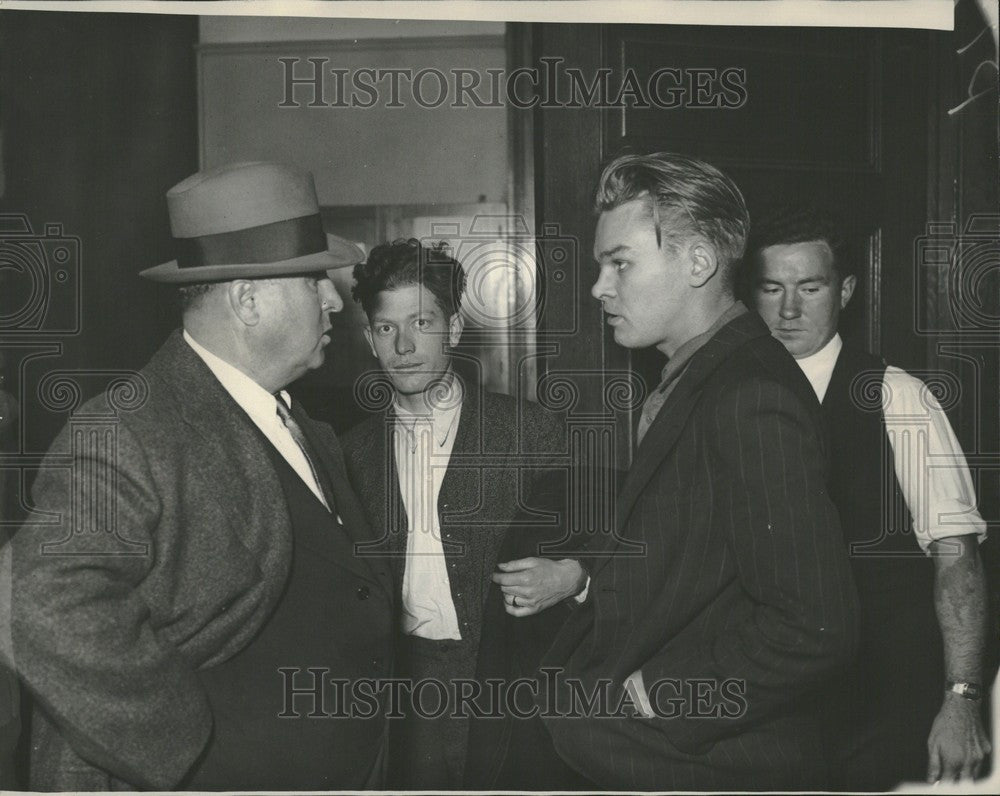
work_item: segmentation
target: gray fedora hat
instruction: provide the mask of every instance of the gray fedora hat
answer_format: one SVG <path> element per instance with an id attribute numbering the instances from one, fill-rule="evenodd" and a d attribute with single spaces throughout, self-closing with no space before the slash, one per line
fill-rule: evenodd
<path id="1" fill-rule="evenodd" d="M 229 164 L 197 173 L 171 188 L 166 195 L 172 234 L 178 247 L 177 259 L 142 271 L 141 276 L 154 281 L 177 284 L 286 276 L 352 266 L 366 259 L 363 251 L 355 244 L 324 232 L 312 175 L 289 165 L 271 162 L 250 162 Z"/>

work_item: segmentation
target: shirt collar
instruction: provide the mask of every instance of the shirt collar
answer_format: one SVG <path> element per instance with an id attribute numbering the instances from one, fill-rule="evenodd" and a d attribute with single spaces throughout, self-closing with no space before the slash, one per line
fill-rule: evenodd
<path id="1" fill-rule="evenodd" d="M 244 411 L 253 416 L 270 420 L 276 417 L 275 399 L 279 396 L 286 406 L 291 407 L 291 398 L 287 391 L 281 390 L 276 397 L 256 383 L 253 379 L 200 344 L 184 329 L 183 338 L 194 351 L 204 362 L 224 388 Z"/>
<path id="2" fill-rule="evenodd" d="M 825 346 L 815 353 L 807 357 L 795 360 L 812 386 L 819 400 L 823 400 L 839 355 L 843 346 L 841 337 L 838 332 Z"/>
<path id="3" fill-rule="evenodd" d="M 679 374 L 698 350 L 702 347 L 724 326 L 736 318 L 746 313 L 747 309 L 741 301 L 737 301 L 718 317 L 709 329 L 683 343 L 665 365 L 661 374 L 661 383 L 657 389 L 663 390 Z"/>
<path id="4" fill-rule="evenodd" d="M 393 406 L 396 424 L 401 427 L 412 437 L 417 423 L 431 423 L 436 444 L 440 447 L 446 443 L 454 428 L 464 399 L 464 391 L 460 380 L 449 370 L 443 379 L 448 383 L 441 391 L 435 393 L 436 401 L 429 414 L 419 414 L 410 412 L 399 405 L 398 400 L 394 399 Z"/>

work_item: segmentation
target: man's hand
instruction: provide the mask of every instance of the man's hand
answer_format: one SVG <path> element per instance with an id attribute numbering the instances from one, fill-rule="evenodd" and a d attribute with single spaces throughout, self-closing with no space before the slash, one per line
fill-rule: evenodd
<path id="1" fill-rule="evenodd" d="M 492 575 L 493 581 L 501 586 L 507 613 L 513 616 L 520 617 L 536 614 L 565 599 L 573 597 L 583 589 L 588 577 L 578 561 L 571 559 L 553 560 L 535 557 L 529 557 L 498 564 L 499 571 Z"/>
<path id="2" fill-rule="evenodd" d="M 927 780 L 931 784 L 940 781 L 951 782 L 976 777 L 984 760 L 991 750 L 981 719 L 979 702 L 967 699 L 955 693 L 946 692 L 943 704 L 934 722 L 928 739 L 929 761 Z"/>
<path id="3" fill-rule="evenodd" d="M 950 681 L 982 683 L 982 665 L 986 634 L 986 580 L 976 535 L 964 535 L 932 541 L 929 547 L 935 566 L 934 600 L 936 612 L 944 644 L 945 674 Z M 982 725 L 979 702 L 945 690 L 944 702 L 933 724 L 928 740 L 929 761 L 928 781 L 952 782 L 958 779 L 971 779 L 976 775 L 990 748 Z"/>

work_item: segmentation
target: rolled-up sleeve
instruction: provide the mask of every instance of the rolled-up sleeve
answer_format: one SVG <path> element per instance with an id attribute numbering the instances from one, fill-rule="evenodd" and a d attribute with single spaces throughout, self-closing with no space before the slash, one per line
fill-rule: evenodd
<path id="1" fill-rule="evenodd" d="M 902 370 L 889 366 L 886 371 L 883 382 L 882 405 L 888 439 L 892 448 L 895 473 L 913 520 L 913 530 L 920 547 L 926 552 L 931 542 L 950 537 L 976 534 L 980 542 L 986 538 L 986 524 L 978 512 L 974 485 L 964 453 L 940 404 L 926 384 Z"/>

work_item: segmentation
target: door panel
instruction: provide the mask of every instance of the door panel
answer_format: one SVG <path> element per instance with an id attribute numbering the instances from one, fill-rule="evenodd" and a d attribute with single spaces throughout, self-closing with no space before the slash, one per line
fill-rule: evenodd
<path id="1" fill-rule="evenodd" d="M 778 202 L 811 203 L 831 211 L 840 221 L 859 263 L 859 288 L 841 323 L 845 337 L 903 367 L 924 368 L 926 343 L 916 334 L 920 276 L 914 261 L 914 242 L 923 233 L 927 211 L 929 78 L 926 55 L 929 34 L 920 31 L 543 25 L 535 27 L 536 57 L 564 58 L 563 67 L 578 67 L 585 76 L 609 69 L 609 97 L 616 98 L 624 85 L 623 101 L 594 108 L 539 108 L 538 201 L 540 224 L 550 223 L 581 241 L 576 296 L 583 303 L 576 346 L 562 345 L 547 364 L 551 369 L 578 372 L 633 368 L 649 384 L 655 384 L 664 361 L 656 351 L 625 352 L 615 345 L 589 292 L 595 273 L 590 257 L 594 220 L 591 204 L 600 165 L 620 152 L 677 151 L 703 158 L 725 170 L 743 190 L 753 219 Z M 580 404 L 594 411 L 605 407 L 603 385 L 586 378 L 580 380 Z M 628 463 L 628 420 L 619 420 L 619 466 Z M 546 306 L 546 313 L 557 318 L 569 312 L 566 307 Z"/>
<path id="2" fill-rule="evenodd" d="M 627 28 L 609 30 L 606 57 L 622 80 L 630 68 L 642 86 L 652 89 L 647 108 L 641 101 L 608 114 L 609 134 L 606 141 L 610 154 L 628 142 L 642 148 L 692 151 L 720 166 L 756 164 L 763 167 L 869 171 L 877 170 L 877 117 L 872 99 L 880 87 L 869 82 L 877 60 L 878 39 L 861 31 L 798 31 L 793 39 L 783 31 L 730 32 L 716 28 Z"/>

